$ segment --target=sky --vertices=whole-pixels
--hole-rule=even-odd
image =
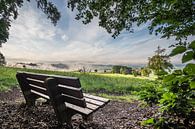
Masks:
[[[135,26],[134,29],[134,33],[129,33],[125,31],[115,39],[102,28],[98,26],[98,19],[93,20],[91,24],[85,25],[80,21],[75,20],[76,12],[72,12],[66,5],[67,3],[63,0],[59,0],[56,4],[62,16],[56,27],[53,25],[50,20],[46,18],[46,15],[37,8],[35,3],[30,3],[26,2],[23,7],[19,11],[19,15],[17,19],[12,22],[10,30],[10,36],[8,42],[4,44],[0,50],[4,55],[8,62],[14,60],[20,61],[43,62],[51,61],[64,62],[85,62],[101,64],[146,64],[148,58],[155,54],[154,53],[158,46],[160,46],[167,49],[167,54],[171,50],[167,47],[171,44],[175,42],[174,39],[161,39],[160,36],[150,35],[147,28],[147,24],[144,24],[139,27]],[[180,56],[178,56],[170,60],[174,63],[180,63]]]

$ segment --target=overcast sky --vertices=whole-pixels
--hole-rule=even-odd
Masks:
[[[124,32],[118,37],[114,39],[102,28],[97,25],[98,19],[87,25],[83,25],[81,21],[74,20],[75,13],[66,7],[66,3],[61,0],[57,4],[58,8],[61,12],[62,16],[56,27],[51,23],[41,11],[37,9],[35,4],[27,3],[20,9],[18,19],[12,22],[12,25],[10,29],[10,37],[7,43],[3,44],[3,47],[0,49],[7,59],[7,61],[11,61],[13,59],[19,60],[48,61],[59,61],[68,62],[72,61],[81,62],[92,62],[96,63],[117,64],[129,64],[146,63],[148,58],[152,56],[158,45],[164,48],[168,48],[169,45],[175,41],[173,40],[160,39],[161,36],[149,35],[146,24],[139,27],[135,27],[135,32],[133,33]],[[176,57],[172,62],[178,63],[180,58]]]

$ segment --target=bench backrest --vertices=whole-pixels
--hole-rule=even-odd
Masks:
[[[25,88],[32,93],[39,93],[49,96],[48,93],[47,88],[45,84],[45,80],[48,78],[54,78],[57,84],[57,89],[61,96],[61,97],[65,103],[66,102],[79,106],[84,107],[86,107],[86,103],[84,98],[80,83],[79,78],[75,77],[70,77],[53,75],[41,74],[37,73],[23,72],[17,72],[17,74],[16,76],[18,80],[20,85],[23,85],[23,88]]]

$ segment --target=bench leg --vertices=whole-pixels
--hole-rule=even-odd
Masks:
[[[72,126],[72,118],[73,114],[71,113],[66,113],[66,117],[65,122],[68,124],[66,125]]]
[[[70,110],[67,110],[67,109],[61,94],[57,86],[58,85],[56,80],[53,78],[47,78],[44,83],[47,88],[47,91],[50,98],[50,100],[56,115],[59,122],[59,123],[63,123],[66,122],[67,124],[71,124],[71,116],[72,116],[71,112],[67,112]]]
[[[93,121],[93,115],[92,114],[88,116],[82,116],[84,121],[87,122]]]
[[[35,101],[37,98],[37,96],[32,93],[31,93],[30,89],[31,90],[27,81],[25,77],[25,74],[21,73],[17,73],[16,77],[18,81],[20,87],[23,93],[24,97],[26,101],[26,104],[29,106],[34,106],[35,105]]]

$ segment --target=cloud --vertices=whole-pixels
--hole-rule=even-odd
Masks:
[[[121,34],[118,38],[114,39],[102,28],[98,26],[98,20],[96,19],[91,23],[87,25],[83,25],[81,22],[74,19],[75,15],[75,12],[72,12],[68,9],[61,6],[60,10],[63,11],[61,19],[56,27],[52,25],[46,17],[41,11],[36,9],[36,6],[32,6],[31,3],[26,3],[24,7],[20,11],[18,19],[15,21],[13,21],[10,31],[10,36],[9,40],[1,49],[5,56],[9,60],[10,59],[42,61],[61,61],[65,62],[72,61],[82,61],[99,63],[116,64],[147,63],[147,58],[153,55],[158,45],[167,49],[169,45],[175,41],[172,39],[170,40],[162,39],[153,35],[148,35],[147,25],[143,25],[139,28],[135,28],[135,33],[131,34],[125,32]],[[177,62],[179,60],[179,56],[173,61]]]

